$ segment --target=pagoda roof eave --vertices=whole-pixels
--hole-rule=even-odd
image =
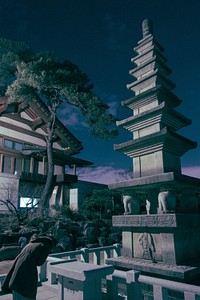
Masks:
[[[131,62],[135,64],[137,64],[137,61],[141,59],[143,57],[150,52],[153,52],[154,55],[152,56],[159,57],[159,60],[163,62],[163,63],[167,63],[168,59],[167,61],[167,58],[162,55],[162,53],[156,50],[155,46],[152,46],[145,51],[141,53],[136,56],[131,58]]]
[[[181,191],[183,187],[193,188],[195,191],[200,192],[200,179],[186,175],[178,173],[172,172],[166,172],[168,173],[164,173],[146,176],[141,177],[122,181],[115,182],[108,185],[108,187],[111,191],[113,189],[121,191],[135,190],[140,191],[140,188],[143,193],[151,189],[158,188],[158,189],[164,184],[170,184],[172,185],[174,190]]]
[[[121,105],[125,107],[129,107],[131,104],[140,100],[153,94],[159,95],[159,93],[163,93],[169,96],[169,98],[173,99],[174,104],[173,106],[175,107],[182,103],[182,100],[180,99],[170,91],[163,87],[164,86],[158,85],[157,86],[150,89],[140,94],[139,94],[127,99],[128,100],[123,100],[121,103]]]
[[[137,157],[139,153],[142,155],[145,153],[150,153],[160,150],[164,147],[167,152],[176,153],[176,155],[182,156],[186,152],[197,147],[197,143],[176,133],[165,127],[161,131],[151,134],[132,140],[119,144],[114,144],[114,150],[124,153],[131,157]]]
[[[180,113],[174,110],[171,110],[169,114],[169,112],[167,106],[165,102],[160,103],[158,106],[138,114],[116,122],[116,125],[124,128],[139,122],[147,120],[159,115],[160,113],[160,122],[162,122],[170,127],[174,126],[172,127],[174,131],[178,130],[183,127],[187,126],[191,124],[191,120],[186,117]]]
[[[152,34],[149,34],[149,35],[139,41],[138,40],[138,45],[136,47],[135,46],[133,50],[138,53],[138,49],[140,48],[147,43],[151,41],[153,41],[162,53],[164,50],[164,49],[161,45],[154,37]]]
[[[164,84],[163,83],[167,84],[169,90],[174,89],[176,86],[174,82],[173,82],[169,79],[164,76],[160,73],[159,69],[157,69],[155,70],[147,76],[139,80],[133,81],[132,83],[128,84],[127,83],[127,88],[130,89],[136,88],[136,87],[141,85],[142,84],[143,84],[149,80],[155,77],[155,80],[158,81],[158,85],[159,83],[159,81],[162,80],[160,85]]]
[[[160,69],[161,68],[165,70],[166,75],[170,75],[172,72],[172,71],[167,65],[162,63],[156,56],[153,56],[152,58],[147,61],[144,62],[146,63],[141,64],[138,66],[134,68],[129,71],[129,74],[135,77],[137,77],[134,74],[139,71],[139,70],[144,68],[148,66],[149,64],[154,63],[155,63],[155,66],[156,64],[158,69]]]

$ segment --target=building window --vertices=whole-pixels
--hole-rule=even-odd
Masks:
[[[23,146],[23,144],[18,142],[14,142],[14,149],[20,151],[22,150]]]
[[[19,175],[21,175],[22,169],[22,159],[18,158],[15,158],[14,173],[14,174]]]
[[[24,172],[26,173],[30,173],[30,161],[31,163],[30,159],[24,159]]]
[[[74,210],[78,210],[78,189],[76,188],[72,189],[70,189],[70,201],[69,199],[70,205],[69,204],[70,208],[70,209],[74,211]]]
[[[5,173],[11,173],[12,169],[11,167],[11,163],[12,159],[11,161],[11,156],[4,156],[3,159],[3,165],[2,172]]]
[[[13,141],[8,139],[4,139],[4,146],[5,148],[14,149],[18,151],[21,151],[23,147],[23,143]]]
[[[38,160],[34,159],[34,168],[33,172],[34,174],[38,174],[39,162]]]
[[[4,138],[0,137],[0,146],[3,146],[3,139]]]
[[[5,148],[9,148],[12,149],[13,147],[13,141],[6,139],[4,139],[4,146]]]
[[[40,199],[38,198],[21,197],[20,197],[20,208],[31,208],[38,207],[38,204]]]

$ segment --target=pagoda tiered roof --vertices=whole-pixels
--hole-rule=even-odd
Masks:
[[[125,129],[133,133],[133,140],[122,143],[114,146],[114,149],[127,155],[137,161],[134,165],[136,169],[148,168],[147,163],[152,164],[152,173],[154,173],[153,168],[157,165],[156,161],[159,156],[160,166],[167,166],[170,160],[171,167],[173,172],[173,165],[180,165],[180,157],[189,150],[196,148],[197,144],[177,133],[180,129],[191,124],[191,120],[179,113],[175,109],[182,101],[171,91],[175,88],[175,84],[167,77],[171,74],[171,70],[167,65],[167,60],[163,54],[164,50],[162,46],[154,39],[153,33],[151,25],[147,22],[147,26],[143,33],[143,37],[134,49],[136,56],[130,60],[136,65],[129,73],[134,77],[134,81],[126,86],[133,92],[134,96],[122,102],[122,105],[132,110],[132,116],[125,119],[117,121],[116,125]],[[164,153],[170,153],[167,159]],[[137,174],[143,173],[138,169]],[[141,160],[146,162],[141,164]],[[174,164],[171,163],[174,159]],[[175,170],[178,169],[174,166]]]
[[[138,114],[116,122],[117,126],[120,126],[130,131],[130,132],[134,132],[134,130],[138,130],[144,128],[148,126],[152,126],[153,124],[160,123],[161,125],[160,127],[168,126],[172,131],[176,131],[182,128],[191,124],[191,120],[185,117],[185,116],[178,112],[174,110],[169,110],[169,109],[166,102],[162,102],[161,104],[146,111],[139,113]]]
[[[182,100],[177,97],[173,92],[168,90],[162,86],[161,85],[157,85],[157,86],[142,93],[134,96],[128,99],[121,102],[122,106],[129,108],[133,110],[136,108],[142,107],[155,100],[158,101],[158,105],[159,104],[164,101],[166,102],[168,107],[172,108],[176,107],[182,103]]]
[[[131,157],[137,157],[142,155],[146,155],[160,150],[163,150],[167,152],[172,153],[178,156],[182,156],[186,152],[197,147],[197,143],[176,133],[165,127],[158,132],[133,140],[128,141],[123,143],[114,145],[114,149],[123,153]]]

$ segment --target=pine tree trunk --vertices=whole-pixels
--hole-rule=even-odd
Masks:
[[[47,132],[48,134],[46,143],[47,149],[47,176],[44,188],[42,193],[40,202],[39,207],[39,211],[41,215],[48,215],[49,204],[49,200],[51,195],[52,189],[52,185],[54,173],[54,169],[53,152],[53,143],[54,127],[55,115],[51,115],[48,121],[47,128]]]

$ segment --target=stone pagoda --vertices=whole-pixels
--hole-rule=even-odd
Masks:
[[[115,259],[107,260],[118,268],[139,270],[143,272],[178,280],[185,282],[191,282],[200,272],[198,265],[198,258],[200,254],[200,222],[198,194],[200,190],[200,179],[181,174],[181,156],[188,151],[197,147],[196,143],[176,132],[185,126],[191,125],[191,121],[180,113],[175,110],[182,102],[172,91],[175,85],[168,77],[171,71],[167,64],[167,60],[163,54],[164,48],[154,39],[152,21],[145,19],[142,24],[142,38],[134,49],[136,54],[132,60],[134,67],[130,72],[135,80],[126,87],[135,93],[133,97],[122,102],[122,105],[130,109],[132,113],[130,117],[117,122],[117,125],[132,133],[134,139],[120,144],[114,145],[114,149],[130,157],[133,162],[133,179],[115,183],[109,185],[109,189],[117,189],[123,193],[125,212],[124,216],[113,216],[113,226],[122,227],[123,257]]]

